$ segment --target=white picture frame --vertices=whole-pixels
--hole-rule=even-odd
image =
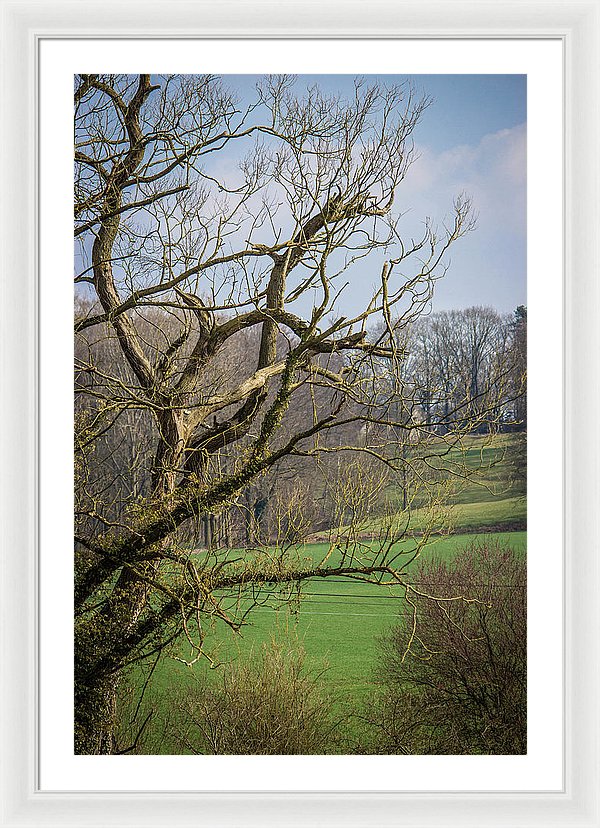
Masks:
[[[0,491],[2,538],[1,764],[0,826],[161,826],[165,825],[274,826],[561,826],[577,828],[600,825],[599,644],[598,571],[598,436],[595,421],[598,405],[599,216],[600,76],[600,3],[596,0],[569,3],[524,1],[502,5],[489,0],[385,1],[367,3],[338,0],[328,3],[230,0],[214,6],[203,2],[53,2],[0,2],[2,73],[2,246],[1,356],[5,395],[1,436],[4,471]],[[564,232],[565,236],[563,357],[565,374],[564,431],[565,609],[564,613],[565,713],[564,783],[561,791],[505,793],[347,793],[321,792],[239,793],[107,792],[43,791],[38,788],[37,735],[39,645],[37,568],[39,485],[38,450],[38,189],[36,139],[38,108],[37,49],[42,38],[165,37],[315,38],[551,38],[563,41],[565,90]]]

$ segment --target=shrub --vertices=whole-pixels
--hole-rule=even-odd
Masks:
[[[526,752],[526,562],[510,548],[490,539],[469,545],[453,564],[436,561],[420,565],[402,612],[402,620],[380,642],[380,659],[378,677],[383,688],[377,715],[380,752],[428,754],[521,754]]]
[[[321,687],[321,674],[311,675],[306,668],[304,651],[273,642],[262,647],[259,653],[252,651],[244,661],[225,666],[215,687],[200,683],[184,692],[176,705],[176,738],[182,751],[197,754],[315,754],[336,752],[337,736],[331,710],[331,700]]]

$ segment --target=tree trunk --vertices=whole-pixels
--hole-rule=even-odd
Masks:
[[[95,683],[91,686],[75,681],[75,711],[74,750],[75,754],[114,754],[117,749],[115,730],[116,726],[116,706],[118,682],[118,675],[115,674]]]
[[[243,512],[245,536],[245,542],[247,547],[251,547],[254,543],[253,530],[253,515],[250,494],[247,489],[244,493],[245,507]]]
[[[117,694],[123,662],[132,648],[127,639],[144,609],[147,599],[147,588],[143,581],[128,569],[123,569],[111,594],[93,620],[80,620],[75,629],[75,753],[92,754],[111,754],[117,752],[116,733]],[[157,561],[150,561],[145,564],[145,574],[151,577],[156,570]]]
[[[203,539],[203,546],[208,550],[212,549],[213,543],[213,531],[214,525],[210,515],[205,515],[202,517]]]
[[[231,534],[231,518],[228,511],[223,513],[223,524],[224,544],[226,548],[230,549],[232,545]]]

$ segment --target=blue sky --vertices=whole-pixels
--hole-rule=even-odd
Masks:
[[[526,277],[526,128],[527,108],[525,75],[378,75],[365,78],[395,84],[409,79],[416,89],[432,99],[413,135],[418,156],[398,190],[394,207],[403,213],[401,228],[405,237],[420,237],[426,216],[439,224],[451,216],[454,197],[464,192],[471,196],[477,218],[477,229],[456,242],[450,253],[450,266],[444,278],[437,282],[433,302],[433,311],[479,305],[491,306],[502,312],[511,313],[519,304],[527,304]],[[379,281],[381,263],[357,262],[353,267],[351,289],[345,292],[338,310],[346,315],[353,315],[365,307]],[[296,90],[317,84],[325,91],[353,95],[354,75],[300,75],[296,82]],[[255,98],[254,90],[258,75],[224,75],[222,81],[239,95],[241,105]],[[224,151],[219,159],[227,166],[236,162]]]
[[[446,276],[437,284],[433,310],[467,307],[471,305],[489,305],[502,312],[511,312],[518,304],[526,304],[526,128],[527,108],[525,75],[428,75],[396,76],[384,75],[367,77],[393,83],[409,78],[418,90],[433,98],[413,136],[419,156],[399,189],[396,203],[407,212],[404,222],[407,234],[417,234],[426,215],[439,222],[451,214],[453,198],[463,191],[472,196],[477,219],[477,230],[458,241],[451,252],[451,266]],[[297,89],[317,83],[326,91],[352,93],[353,75],[302,75],[297,78]],[[223,77],[227,84],[238,91],[242,100],[251,94],[257,75],[230,75]],[[353,294],[357,307],[371,290],[367,273]]]

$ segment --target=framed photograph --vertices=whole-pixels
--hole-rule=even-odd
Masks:
[[[193,3],[2,3],[3,375],[6,381],[3,439],[2,825],[380,825],[599,826],[597,475],[598,187],[600,4],[449,2],[355,4]]]

